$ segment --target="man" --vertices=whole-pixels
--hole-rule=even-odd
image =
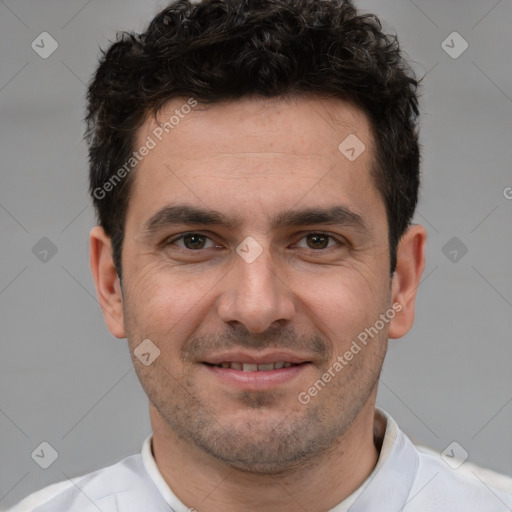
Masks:
[[[148,397],[153,434],[144,442],[142,453],[71,481],[60,482],[30,496],[13,510],[56,511],[298,511],[512,511],[512,495],[450,469],[438,456],[418,451],[388,414],[375,408],[378,382],[389,338],[403,337],[413,325],[415,298],[425,263],[425,228],[411,224],[419,188],[416,79],[400,55],[396,40],[383,34],[376,17],[360,15],[348,1],[206,0],[195,4],[180,0],[157,15],[143,35],[124,34],[105,53],[88,91],[88,139],[90,151],[90,189],[100,222],[90,233],[91,266],[105,320],[114,337],[127,338],[135,369]]]

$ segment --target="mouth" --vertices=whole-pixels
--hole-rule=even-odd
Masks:
[[[259,355],[243,353],[226,354],[210,357],[201,363],[214,379],[224,385],[247,391],[261,391],[275,389],[295,379],[301,374],[312,367],[312,361],[298,355],[283,353],[270,353],[263,355]]]
[[[278,370],[284,368],[289,368],[301,364],[305,364],[308,362],[298,363],[294,363],[287,361],[272,362],[268,363],[260,364],[224,361],[219,364],[205,363],[205,364],[219,368],[230,369],[246,372],[267,371]]]

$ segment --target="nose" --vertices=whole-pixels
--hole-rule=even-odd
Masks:
[[[248,331],[255,333],[264,332],[275,324],[281,324],[292,319],[296,309],[293,293],[285,279],[285,275],[279,275],[279,271],[273,263],[269,250],[265,250],[258,258],[250,263],[239,257],[234,263],[235,268],[227,275],[223,284],[223,289],[218,300],[217,309],[219,317],[225,322],[231,324],[243,324]]]

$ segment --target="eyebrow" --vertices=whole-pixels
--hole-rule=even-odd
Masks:
[[[167,205],[159,210],[146,221],[143,227],[143,234],[148,237],[167,227],[174,225],[199,225],[210,226],[217,225],[232,229],[241,225],[240,219],[229,217],[222,213],[215,210],[200,208],[185,204]],[[369,226],[362,216],[344,206],[335,205],[330,207],[324,208],[317,207],[313,208],[296,209],[280,212],[273,217],[271,223],[271,229],[283,227],[317,224],[346,226],[358,228],[363,231],[369,231]]]

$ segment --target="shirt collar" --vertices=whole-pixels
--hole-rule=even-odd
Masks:
[[[189,512],[190,508],[185,506],[175,495],[163,477],[157,466],[152,450],[152,442],[153,436],[151,433],[145,440],[143,444],[141,453],[144,466],[149,476],[159,491],[165,501],[171,508],[174,512]]]
[[[376,415],[381,415],[386,420],[386,429],[378,462],[372,472],[360,488],[358,497],[349,509],[350,512],[365,512],[376,509],[377,504],[379,512],[395,512],[404,508],[418,472],[419,458],[418,453],[411,441],[399,428],[397,424],[391,416],[381,409],[376,409]]]

